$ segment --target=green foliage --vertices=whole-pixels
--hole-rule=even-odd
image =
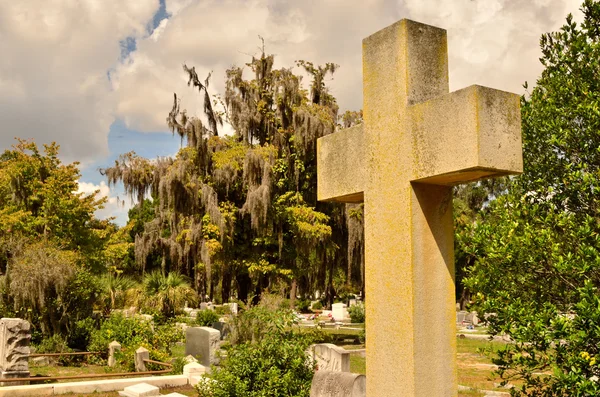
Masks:
[[[322,301],[318,301],[316,302],[312,305],[312,309],[317,310],[322,310],[323,308],[323,304],[320,302]]]
[[[201,382],[196,387],[200,397],[258,397],[267,395],[308,397],[314,369],[314,363],[307,359],[306,350],[313,341],[308,334],[291,329],[293,323],[289,312],[273,312],[256,306],[240,315],[246,323],[251,323],[255,326],[254,333],[260,333],[261,337],[252,342],[248,339],[231,347],[228,352],[227,357],[220,367],[214,369],[210,377],[212,381]],[[260,332],[258,328],[269,330],[266,332]]]
[[[600,285],[599,217],[600,213],[598,190],[600,186],[600,111],[598,107],[600,96],[599,62],[600,56],[600,1],[586,0],[582,7],[584,18],[582,25],[575,24],[570,14],[559,32],[545,34],[541,41],[544,71],[530,95],[522,98],[522,113],[525,174],[508,182],[506,194],[491,203],[486,211],[472,223],[466,222],[457,240],[463,245],[463,257],[472,263],[464,284],[474,293],[472,297],[479,314],[489,313],[489,331],[493,334],[506,334],[516,342],[497,354],[495,361],[504,380],[521,379],[523,386],[511,390],[512,395],[555,396],[571,395],[590,396],[598,394],[598,371],[596,365],[599,341],[597,335],[600,306],[597,289]]]
[[[164,361],[168,360],[171,350],[171,346],[175,343],[184,340],[184,335],[183,331],[172,323],[167,323],[163,325],[153,327],[149,322],[135,317],[127,318],[119,314],[113,314],[101,325],[100,329],[92,333],[91,341],[89,347],[91,351],[107,352],[109,343],[115,340],[122,345],[122,349],[120,353],[115,356],[119,365],[125,369],[130,371],[134,369],[134,363],[133,359],[135,350],[140,347],[144,347],[150,351],[150,358],[159,361]],[[157,366],[156,369],[162,369]],[[101,357],[105,358],[106,354]]]
[[[162,315],[166,318],[172,318],[177,314],[176,310],[183,307],[186,302],[194,303],[197,299],[197,295],[187,282],[185,277],[176,272],[170,272],[165,276],[162,272],[157,270],[147,274],[144,279],[145,306],[149,308],[159,308]]]
[[[310,311],[310,300],[305,299],[301,299],[296,302],[296,306],[297,310],[301,313],[309,313]]]
[[[348,308],[348,312],[352,323],[364,323],[365,321],[365,310],[364,305],[360,304],[356,304],[356,305],[351,306]]]
[[[211,310],[202,310],[197,312],[197,316],[195,322],[198,326],[201,326],[212,327],[212,324],[219,321],[219,316],[215,311]]]

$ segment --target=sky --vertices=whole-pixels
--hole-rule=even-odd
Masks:
[[[180,147],[180,139],[168,131],[165,120],[173,102],[173,93],[177,93],[189,114],[201,114],[201,95],[187,86],[182,64],[194,66],[201,77],[213,72],[210,88],[212,94],[224,93],[225,70],[234,65],[243,65],[260,52],[260,37],[264,38],[266,51],[276,55],[276,67],[293,67],[299,58],[319,64],[330,62],[340,65],[329,85],[342,111],[362,109],[361,40],[404,17],[448,30],[450,91],[476,84],[523,94],[523,82],[534,84],[541,71],[539,41],[541,34],[559,29],[570,12],[579,20],[580,0],[198,0],[0,0],[0,152],[9,149],[17,137],[34,139],[39,145],[55,141],[61,145],[61,159],[66,162],[79,161],[81,166],[80,191],[91,193],[97,190],[110,199],[105,209],[98,211],[98,217],[115,216],[118,224],[125,224],[130,203],[121,186],[109,188],[98,169],[112,165],[119,154],[132,151],[149,158],[174,155]]]

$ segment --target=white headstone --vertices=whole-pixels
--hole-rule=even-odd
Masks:
[[[333,304],[332,305],[332,314],[333,318],[337,321],[341,321],[349,317],[346,304],[342,303],[335,303]]]

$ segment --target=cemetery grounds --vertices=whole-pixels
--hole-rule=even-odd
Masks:
[[[505,343],[498,341],[490,341],[483,339],[457,338],[457,349],[458,381],[459,385],[466,386],[475,390],[468,391],[460,390],[458,397],[477,396],[485,396],[479,390],[507,391],[507,389],[499,387],[500,379],[492,374],[494,368],[489,359],[482,351],[491,349],[495,351],[503,347]],[[30,369],[33,376],[37,374],[45,376],[59,376],[80,375],[113,371],[111,367],[83,363],[77,366],[45,365],[40,366],[30,362]],[[336,340],[336,344],[348,350],[361,350],[365,348],[364,344],[356,344],[356,339],[359,335],[359,331],[344,329],[323,329]],[[358,353],[350,355],[350,371],[354,373],[366,374],[366,359],[363,354]],[[195,390],[191,385],[169,389],[161,389],[162,393],[176,392],[188,396],[198,396]],[[184,357],[184,346],[180,344],[172,347],[172,358]],[[94,393],[93,397],[117,397],[119,392],[107,392],[105,393]],[[86,396],[89,394],[77,394],[76,396]],[[69,382],[67,380],[58,382]]]

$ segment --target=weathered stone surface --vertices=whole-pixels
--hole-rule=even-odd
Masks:
[[[108,346],[109,353],[108,360],[108,365],[109,367],[113,367],[116,365],[115,354],[116,351],[121,351],[121,344],[116,341],[112,341]]]
[[[316,363],[318,371],[324,370],[325,371],[350,372],[350,353],[344,349],[333,344],[325,343],[311,346],[312,356]]]
[[[367,375],[370,397],[393,396],[451,396],[457,394],[454,282],[452,199],[451,186],[483,178],[522,172],[519,99],[517,95],[478,86],[474,86],[449,94],[446,32],[442,29],[403,19],[363,40],[363,126],[329,135],[317,141],[318,200],[356,202],[364,199],[365,255],[366,321],[369,337],[367,341]],[[364,167],[363,174],[355,170]]]
[[[5,372],[15,371],[18,372],[26,372],[29,370],[28,365],[28,357],[30,353],[29,345],[31,337],[30,328],[30,324],[25,320],[14,318],[2,318],[0,321],[0,369]]]
[[[363,375],[346,372],[317,371],[314,376],[311,386],[310,397],[366,397],[366,377]]]
[[[220,333],[218,330],[208,327],[191,327],[186,330],[186,342],[185,355],[191,355],[198,358],[201,364],[207,367],[218,364],[218,360],[216,353],[219,347]]]
[[[135,352],[135,368],[136,372],[143,372],[147,371],[146,365],[144,361],[149,359],[149,352],[146,348],[142,347],[139,347]]]

